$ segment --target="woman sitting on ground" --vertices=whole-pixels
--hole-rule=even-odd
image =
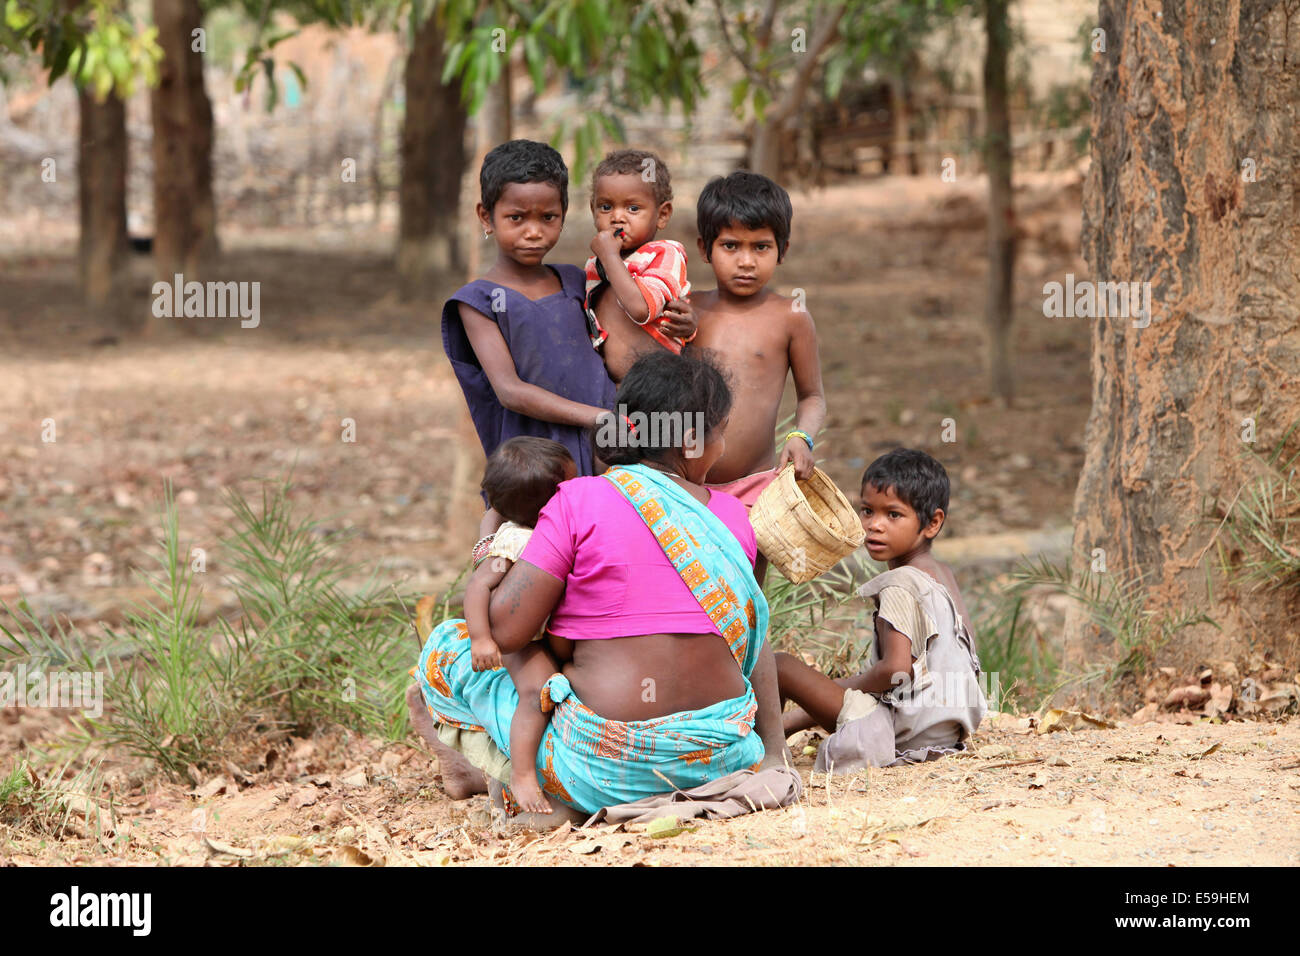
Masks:
[[[743,505],[732,496],[703,487],[704,476],[721,454],[732,395],[720,371],[705,357],[655,351],[637,361],[619,387],[618,410],[625,414],[617,446],[596,449],[611,468],[603,475],[565,480],[541,512],[529,544],[493,593],[490,615],[491,634],[504,655],[525,647],[545,623],[562,667],[544,686],[539,700],[520,701],[506,670],[473,672],[469,642],[461,622],[446,621],[431,632],[414,673],[442,745],[449,745],[498,780],[508,781],[509,726],[517,705],[554,709],[536,760],[544,793],[583,812],[705,783],[740,769],[787,765],[773,655],[766,638],[768,607],[753,575],[757,545]],[[436,743],[449,796],[481,791],[446,748]]]

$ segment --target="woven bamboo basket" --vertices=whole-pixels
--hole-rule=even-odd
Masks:
[[[804,481],[795,480],[793,464],[789,464],[760,495],[750,512],[750,520],[755,532],[759,549],[784,576],[794,583],[803,583],[818,577],[861,546],[865,536],[858,515],[846,497],[823,471],[815,467],[812,477]]]

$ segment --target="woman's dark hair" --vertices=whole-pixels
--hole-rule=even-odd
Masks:
[[[707,258],[711,258],[714,243],[722,230],[734,224],[753,230],[766,226],[772,228],[780,262],[788,247],[793,212],[791,200],[786,190],[768,177],[740,169],[725,177],[716,177],[707,183],[697,199],[697,231],[703,241]]]
[[[731,411],[732,394],[724,374],[708,353],[691,350],[678,355],[657,348],[639,358],[627,372],[617,391],[615,428],[619,439],[614,442],[602,441],[605,429],[597,429],[597,453],[607,464],[632,464],[648,460],[663,463],[676,451],[685,449],[685,430],[696,428],[695,440],[701,443],[711,437]],[[637,428],[632,433],[622,418],[625,414]]]
[[[480,172],[481,203],[490,214],[507,186],[514,183],[550,183],[559,190],[563,213],[567,214],[569,173],[561,155],[549,145],[536,141],[517,139],[495,146],[484,158]]]
[[[869,485],[881,491],[892,489],[895,495],[916,512],[922,529],[926,527],[938,509],[943,509],[946,515],[948,510],[950,494],[949,478],[941,463],[925,452],[914,449],[899,448],[880,456],[870,464],[863,476],[862,486]]]
[[[540,511],[555,493],[557,485],[564,479],[565,465],[573,460],[566,448],[558,442],[538,437],[520,436],[504,441],[488,459],[481,486],[490,506],[508,520],[530,527],[535,526]]]

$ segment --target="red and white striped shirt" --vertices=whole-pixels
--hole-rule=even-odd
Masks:
[[[663,333],[658,324],[667,303],[676,298],[684,298],[689,295],[690,285],[687,275],[687,260],[685,248],[678,242],[671,240],[651,240],[623,259],[624,265],[643,296],[648,310],[648,318],[639,325],[660,344],[678,355],[684,346],[683,339]],[[592,292],[606,282],[597,270],[598,259],[593,255],[586,263],[586,299],[584,305],[587,316],[593,347],[600,348],[609,334],[599,324],[592,303]]]

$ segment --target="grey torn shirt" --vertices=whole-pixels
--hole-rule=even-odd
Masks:
[[[852,772],[863,767],[918,762],[965,749],[965,739],[977,729],[988,707],[979,680],[981,669],[971,633],[944,585],[914,567],[904,566],[881,573],[858,590],[861,597],[877,601],[876,615],[910,639],[914,660],[910,680],[882,695],[871,695],[848,689],[836,731],[819,749],[815,770]],[[873,640],[869,667],[880,660],[878,637]]]

